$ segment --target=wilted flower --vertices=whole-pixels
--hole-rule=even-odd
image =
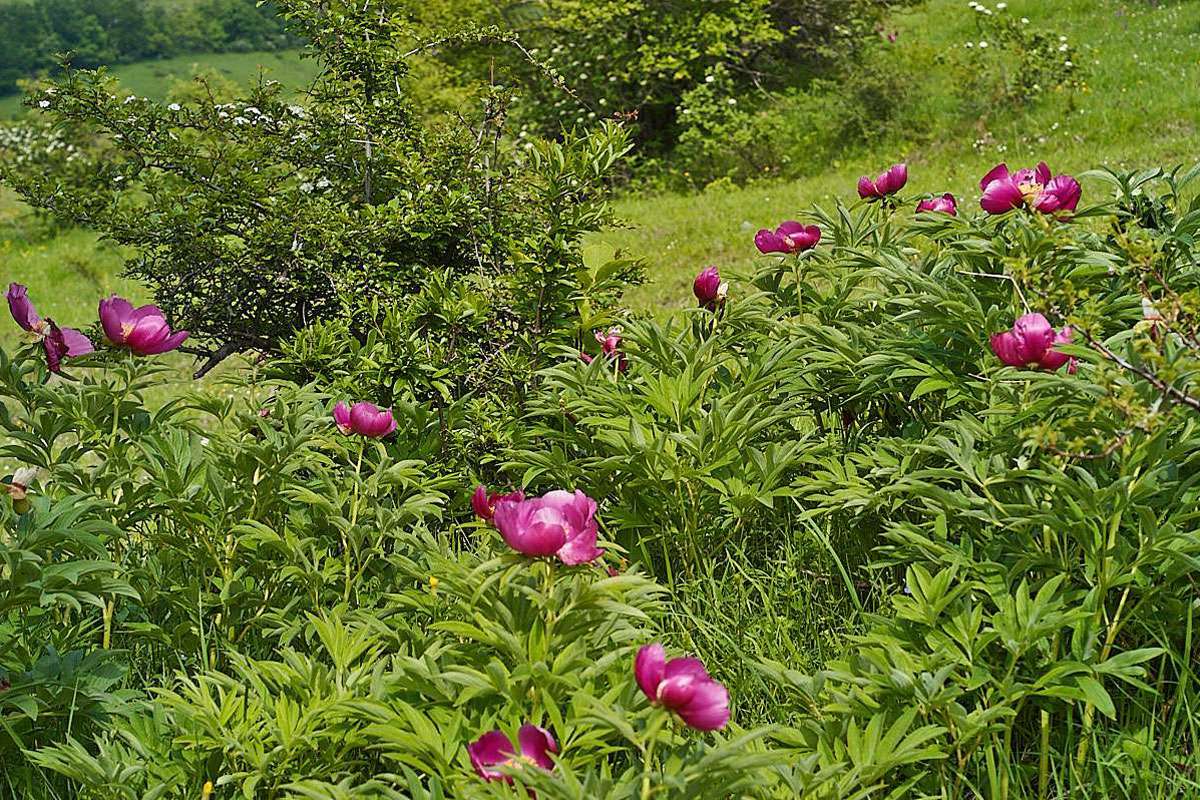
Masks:
[[[701,306],[710,309],[714,309],[725,301],[728,291],[728,284],[721,281],[718,267],[710,266],[699,273],[696,277],[693,284],[693,292]]]
[[[495,508],[500,502],[519,501],[524,500],[524,493],[520,491],[509,493],[489,492],[484,485],[478,485],[471,499],[472,509],[481,520],[489,521],[493,519]]]
[[[908,176],[906,163],[900,163],[892,166],[873,181],[867,176],[860,177],[858,184],[858,193],[861,198],[868,200],[877,200],[894,194],[906,185]]]
[[[957,213],[957,205],[955,197],[950,193],[946,193],[942,196],[923,200],[918,203],[917,208],[917,212],[934,212],[947,214],[955,217]]]
[[[31,467],[21,467],[16,470],[8,484],[4,485],[4,490],[12,499],[14,510],[18,513],[24,513],[29,510],[30,504],[28,498],[28,491],[38,472],[37,468]]]
[[[603,555],[604,551],[596,547],[598,528],[595,518],[597,503],[581,491],[571,492],[556,490],[536,498],[498,502],[493,508],[493,522],[508,545],[518,552],[531,557],[544,557],[555,556],[565,565],[577,565],[593,561]]]
[[[343,402],[338,402],[333,409],[333,418],[339,429],[344,435],[352,433],[371,438],[380,438],[391,434],[397,427],[391,409],[381,409],[369,402],[357,402],[352,407]]]
[[[789,220],[782,223],[773,232],[764,228],[755,235],[755,245],[762,254],[777,253],[792,254],[812,249],[817,245],[821,237],[821,232],[819,227],[815,225],[806,226],[794,220]]]
[[[176,349],[190,334],[186,331],[172,332],[162,311],[154,305],[146,305],[135,309],[128,301],[118,296],[114,295],[99,302],[99,316],[107,340],[114,345],[127,348],[136,354],[142,356],[160,354]]]
[[[695,729],[708,731],[723,729],[729,720],[728,692],[722,684],[711,679],[700,661],[694,658],[678,658],[667,661],[664,648],[659,642],[641,647],[635,659],[634,672],[638,685],[650,701],[678,714],[685,723]]]
[[[467,747],[470,760],[478,775],[488,781],[500,780],[511,783],[512,777],[493,767],[502,766],[514,766],[525,762],[546,770],[553,769],[554,764],[550,754],[558,752],[556,743],[549,731],[531,724],[521,726],[518,735],[519,749],[515,747],[507,735],[500,730],[494,730],[486,733]]]
[[[1068,175],[1051,176],[1050,170],[1046,162],[1040,162],[1035,169],[1023,169],[1011,175],[1005,163],[998,164],[982,178],[980,184],[982,190],[981,207],[990,214],[1000,214],[1025,206],[1043,213],[1074,212],[1081,197],[1081,188],[1076,179]]]
[[[1040,312],[1020,316],[1009,331],[993,334],[990,338],[991,350],[1007,366],[1035,368],[1053,371],[1070,362],[1069,372],[1075,372],[1075,359],[1054,349],[1055,345],[1070,344],[1073,332],[1069,326],[1056,333],[1046,318]]]
[[[91,340],[75,329],[58,327],[51,319],[41,319],[27,294],[27,287],[17,283],[11,283],[7,293],[7,298],[11,314],[18,325],[43,345],[48,367],[53,372],[59,372],[63,358],[83,355],[94,351]]]

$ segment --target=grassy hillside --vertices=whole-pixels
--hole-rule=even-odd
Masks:
[[[131,92],[154,99],[163,99],[176,81],[188,80],[200,70],[214,70],[234,81],[242,84],[256,79],[260,73],[267,79],[278,81],[290,90],[302,91],[316,75],[317,67],[315,62],[301,58],[298,50],[240,53],[195,54],[166,59],[116,66],[110,71]],[[0,97],[0,119],[7,119],[22,113],[21,95]]]
[[[597,258],[620,248],[648,260],[650,282],[632,295],[634,305],[645,307],[691,303],[690,282],[696,271],[705,264],[744,268],[756,254],[751,241],[755,230],[801,215],[813,203],[856,202],[855,181],[860,174],[875,175],[894,161],[907,160],[911,166],[907,193],[954,191],[964,209],[978,208],[978,179],[999,160],[1026,166],[1045,158],[1056,171],[1077,172],[1100,166],[1120,168],[1200,162],[1200,3],[1147,4],[1098,0],[1012,0],[1004,13],[1029,16],[1032,24],[1063,32],[1086,57],[1088,91],[1070,100],[1051,96],[1026,109],[997,112],[988,123],[957,121],[952,72],[939,57],[979,38],[973,14],[961,0],[932,0],[894,19],[899,36],[889,55],[897,68],[920,76],[911,96],[894,98],[895,103],[918,104],[923,127],[890,137],[798,181],[760,184],[744,189],[723,188],[699,194],[626,198],[617,208],[630,227],[604,236],[593,246]],[[988,140],[987,146],[973,147],[975,140]]]

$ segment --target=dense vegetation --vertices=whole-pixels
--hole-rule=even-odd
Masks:
[[[71,65],[84,68],[162,58],[185,53],[266,50],[294,45],[272,7],[249,0],[6,0],[0,3],[0,30],[4,38],[4,47],[0,49],[0,95],[18,92],[18,82],[58,69],[60,54],[68,54]]]
[[[353,3],[288,0],[279,4],[324,68],[310,98],[297,105],[266,84],[232,99],[197,90],[161,105],[127,93],[100,74],[73,71],[31,99],[60,125],[10,144],[4,175],[43,215],[29,226],[87,223],[114,240],[163,307],[138,307],[106,291],[73,301],[13,284],[7,298],[22,345],[0,351],[0,454],[7,462],[0,516],[0,777],[12,796],[266,798],[608,797],[1196,797],[1194,589],[1197,568],[1198,168],[1078,171],[1079,163],[982,164],[967,195],[919,165],[882,161],[838,183],[832,200],[736,233],[743,271],[687,263],[692,309],[648,316],[620,308],[641,270],[626,258],[584,260],[584,236],[609,224],[608,188],[636,134],[629,120],[543,139],[526,131],[509,88],[491,84],[452,117],[429,115],[412,18]],[[203,356],[202,368],[237,349],[253,355],[223,364],[224,381],[162,396],[177,352]],[[1020,94],[1025,83],[1004,65],[977,84]],[[513,47],[504,32],[470,29],[461,42]],[[1086,88],[1068,68],[1055,95],[1069,104]],[[1020,20],[979,25],[1035,41]]]

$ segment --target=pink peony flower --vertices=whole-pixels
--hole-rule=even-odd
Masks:
[[[723,729],[730,718],[727,690],[723,685],[711,679],[699,660],[694,658],[678,658],[667,661],[664,648],[659,642],[641,647],[635,658],[634,672],[638,685],[651,702],[678,714],[686,724],[695,729],[708,731]]]
[[[486,733],[467,747],[470,760],[478,775],[488,781],[500,780],[511,783],[512,777],[493,767],[502,766],[516,767],[523,762],[532,764],[544,770],[553,770],[554,764],[550,754],[558,752],[556,743],[549,731],[531,724],[521,726],[518,735],[519,749],[515,747],[507,735],[500,730],[494,730]]]
[[[619,328],[613,327],[606,332],[600,331],[594,331],[595,340],[601,345],[601,353],[609,359],[616,361],[618,371],[624,373],[628,368],[628,360],[620,350],[621,337]],[[581,360],[590,365],[595,359],[588,354],[581,351],[580,356]]]
[[[821,237],[820,227],[813,225],[805,226],[795,220],[789,220],[780,224],[774,232],[763,228],[755,235],[755,245],[762,254],[778,253],[794,254],[815,248]]]
[[[107,339],[111,344],[129,349],[135,354],[144,356],[164,353],[178,348],[189,335],[187,331],[172,332],[161,310],[157,306],[147,305],[135,309],[127,300],[114,295],[99,302],[100,320]]]
[[[907,166],[904,162],[892,166],[873,181],[867,176],[860,177],[858,184],[858,193],[860,198],[870,201],[881,199],[895,194],[907,184]]]
[[[544,557],[555,556],[565,565],[576,565],[592,562],[605,552],[595,546],[598,532],[595,516],[597,503],[581,491],[569,492],[555,489],[541,497],[500,502],[493,507],[493,522],[507,544],[518,552],[531,557]]]
[[[382,438],[394,432],[397,426],[390,408],[382,410],[370,402],[357,402],[352,407],[343,402],[338,402],[333,409],[333,418],[339,429],[344,435],[352,433],[371,438]]]
[[[1081,197],[1081,189],[1076,179],[1068,175],[1051,176],[1050,170],[1046,162],[1040,162],[1035,169],[1023,169],[1011,174],[1006,164],[1002,163],[996,166],[981,179],[980,184],[982,190],[981,207],[989,214],[1002,214],[1017,208],[1026,207],[1048,214],[1063,213],[1069,214],[1075,210]]]
[[[919,202],[916,209],[918,213],[923,212],[928,212],[943,213],[952,216],[956,216],[957,212],[957,205],[955,197],[950,193],[946,193],[942,196],[923,200]]]
[[[1056,333],[1046,318],[1038,312],[1018,317],[1011,330],[991,335],[990,342],[993,353],[1007,366],[1041,369],[1053,371],[1069,363],[1068,372],[1075,373],[1076,360],[1054,349],[1055,345],[1071,343],[1072,332],[1069,326]]]
[[[711,310],[716,308],[720,304],[724,303],[728,290],[728,284],[721,281],[718,267],[710,266],[699,273],[694,280],[693,291],[700,305]]]
[[[479,485],[476,489],[471,500],[472,507],[477,516],[482,520],[489,521],[493,519],[495,508],[500,502],[521,501],[525,498],[522,490],[506,494],[489,492],[484,485]]]
[[[94,351],[94,346],[88,338],[77,330],[69,328],[61,328],[51,319],[41,319],[27,294],[27,287],[17,283],[11,283],[7,293],[7,298],[12,316],[20,327],[31,334],[34,339],[42,344],[48,367],[53,372],[58,373],[61,369],[61,363],[64,358],[83,355]]]

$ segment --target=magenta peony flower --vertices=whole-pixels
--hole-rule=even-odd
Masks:
[[[187,331],[172,332],[161,310],[154,305],[146,305],[136,309],[125,299],[114,295],[99,302],[99,316],[106,337],[111,344],[127,348],[136,354],[144,356],[164,353],[178,348],[189,335]]]
[[[709,731],[723,729],[730,718],[727,690],[723,685],[711,679],[699,660],[694,658],[678,658],[667,661],[664,648],[659,642],[641,647],[635,658],[634,672],[638,685],[650,701],[678,714],[686,724],[695,729]]]
[[[489,521],[493,519],[495,508],[499,503],[513,501],[519,502],[525,498],[522,490],[506,494],[489,492],[484,485],[479,485],[476,489],[471,500],[472,507],[477,516],[482,520]]]
[[[1076,209],[1081,196],[1081,189],[1076,179],[1068,175],[1051,176],[1050,170],[1046,162],[1040,162],[1035,169],[1023,169],[1011,174],[1006,164],[1002,163],[996,166],[981,179],[980,184],[982,191],[981,206],[988,214],[1000,214],[1025,206],[1043,213],[1052,214],[1063,212],[1068,214]]]
[[[867,176],[860,177],[858,184],[858,193],[860,198],[870,201],[881,199],[896,193],[907,184],[907,166],[904,162],[892,166],[873,181]]]
[[[918,213],[923,212],[931,212],[948,214],[955,217],[957,213],[957,205],[955,197],[950,193],[946,193],[942,196],[923,200],[919,202],[916,209]]]
[[[577,565],[590,562],[602,556],[604,551],[596,547],[598,529],[595,517],[598,504],[581,491],[569,492],[555,489],[541,497],[500,502],[493,507],[493,522],[508,545],[518,552],[531,557],[543,557],[556,556],[564,565]]]
[[[628,368],[628,360],[620,350],[621,337],[619,328],[613,327],[606,332],[600,331],[594,331],[595,340],[601,345],[601,353],[609,359],[616,361],[618,371],[624,373]],[[590,365],[594,359],[588,353],[580,352],[580,359]]]
[[[725,301],[729,285],[721,280],[718,268],[713,265],[699,272],[694,281],[693,290],[700,306],[712,310]]]
[[[343,402],[338,402],[333,409],[333,418],[339,429],[344,435],[352,433],[371,438],[382,438],[394,432],[397,426],[390,408],[380,409],[370,402],[357,402],[351,407]]]
[[[789,220],[780,224],[774,232],[766,229],[760,230],[755,237],[755,245],[762,254],[778,253],[794,254],[815,248],[821,237],[821,232],[819,227],[815,225],[806,226],[794,220]]]
[[[7,299],[12,316],[19,326],[25,331],[37,333],[42,331],[44,324],[27,295],[27,286],[14,282],[10,284],[7,294]]]
[[[20,327],[31,334],[34,339],[42,344],[48,367],[53,372],[58,373],[61,369],[61,363],[64,358],[83,355],[94,351],[94,346],[88,338],[77,330],[69,328],[61,328],[51,319],[41,319],[27,294],[27,287],[17,283],[11,283],[7,293],[7,298],[12,316]]]
[[[552,770],[555,764],[549,754],[558,752],[556,743],[549,731],[531,724],[521,726],[518,734],[519,750],[502,730],[494,730],[486,733],[467,747],[470,760],[478,775],[488,781],[500,780],[511,783],[512,777],[493,767],[504,765],[512,767],[524,762],[532,764],[544,770]]]
[[[1069,372],[1074,373],[1076,366],[1074,359],[1054,349],[1054,345],[1071,343],[1072,332],[1069,326],[1056,333],[1046,318],[1038,312],[1019,317],[1009,331],[993,334],[990,338],[991,350],[1007,366],[1033,368],[1053,371],[1070,362]]]

